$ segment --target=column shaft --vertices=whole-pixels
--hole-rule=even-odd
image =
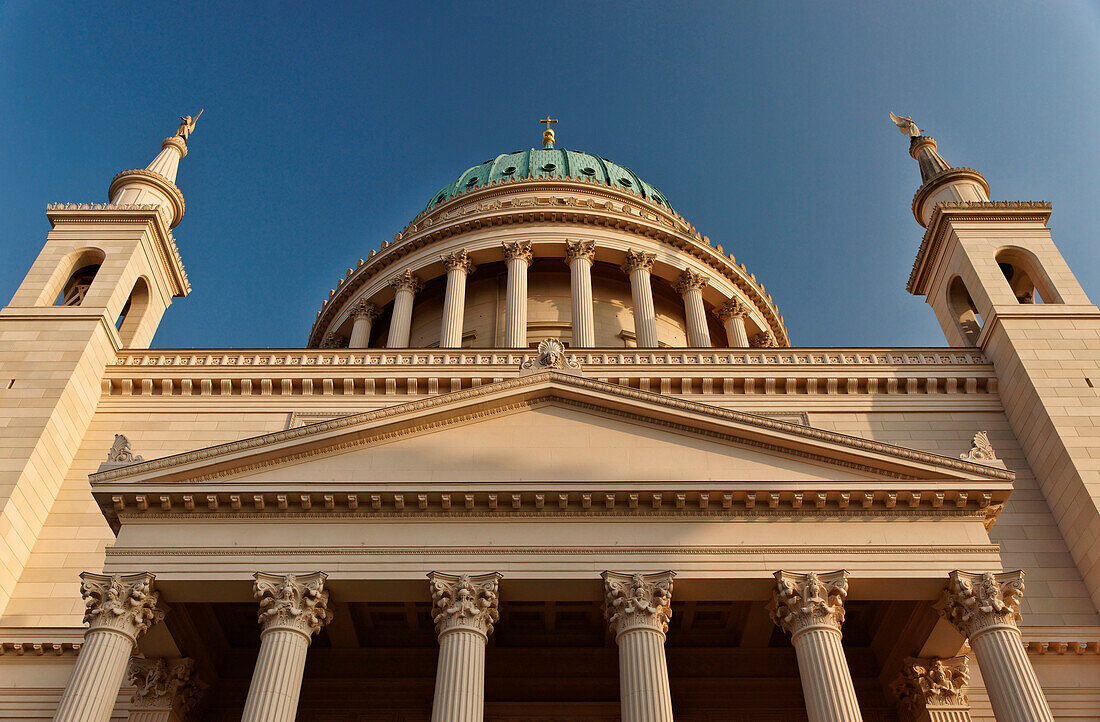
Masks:
[[[432,722],[482,722],[484,715],[484,678],[486,637],[478,631],[468,628],[455,628],[444,633],[439,640],[440,646],[432,715]]]
[[[86,634],[69,682],[64,692],[54,717],[55,722],[108,722],[114,708],[134,645],[134,639],[117,631],[106,629],[90,629]]]
[[[1022,644],[1019,632],[1015,627],[1002,627],[972,635],[970,639],[997,722],[1055,722]]]
[[[467,272],[459,267],[447,270],[447,282],[443,308],[440,343],[440,348],[460,348],[462,337]]]
[[[727,341],[730,348],[749,348],[749,342],[743,316],[730,316],[725,320],[724,324],[727,337]]]
[[[621,722],[673,722],[671,697],[664,644],[665,635],[656,629],[635,628],[618,637],[619,655],[621,709]]]
[[[409,343],[414,296],[413,291],[406,289],[398,289],[395,294],[395,298],[393,307],[387,344],[387,348],[407,348]]]
[[[792,643],[795,648],[809,722],[861,722],[861,716],[851,675],[844,654],[839,630],[823,627],[816,627],[805,630],[792,638]]]
[[[260,648],[241,722],[291,722],[295,719],[310,639],[304,633],[284,628],[272,628],[262,635]]]
[[[590,258],[576,256],[569,262],[571,277],[572,339],[572,346],[576,348],[590,348],[594,346],[594,316],[591,272],[592,262]]]
[[[354,319],[353,326],[349,342],[349,348],[367,348],[369,344],[369,339],[372,326],[372,320],[368,317],[362,316]]]
[[[683,295],[686,316],[689,346],[696,347],[711,347],[711,342],[703,302],[701,288],[690,288]]]
[[[507,259],[508,276],[507,280],[505,322],[504,346],[510,348],[527,348],[527,276],[528,260],[521,256],[513,256]]]
[[[649,269],[640,267],[631,270],[630,274],[635,330],[637,346],[641,348],[654,348],[658,346],[655,314]]]

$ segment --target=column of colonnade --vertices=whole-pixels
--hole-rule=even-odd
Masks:
[[[464,315],[466,284],[467,277],[476,270],[464,249],[441,257],[446,273],[446,288],[443,307],[440,337],[440,348],[461,348]]]
[[[531,241],[518,241],[513,243],[503,242],[503,247],[507,270],[506,304],[504,323],[504,348],[527,348],[527,272],[532,259]]]
[[[579,241],[567,240],[566,259],[570,271],[572,339],[571,345],[576,348],[590,348],[595,345],[594,334],[594,315],[591,271],[595,255],[595,244],[591,241]]]
[[[413,306],[415,294],[422,288],[422,281],[409,270],[406,270],[390,281],[389,285],[395,289],[395,295],[387,344],[387,348],[407,348],[410,336]]]
[[[655,311],[651,283],[651,271],[656,255],[637,251],[630,249],[621,268],[629,275],[631,287],[636,343],[639,348],[654,348],[658,346]]]
[[[692,347],[711,347],[711,341],[702,296],[702,289],[709,283],[709,279],[703,275],[687,269],[680,274],[676,284],[676,290],[681,294],[684,304],[687,329],[688,345]]]
[[[730,298],[714,310],[715,316],[723,323],[727,337],[727,343],[730,348],[749,348],[749,341],[745,323],[745,319],[749,314],[749,309],[737,299]]]
[[[369,347],[370,336],[373,322],[379,314],[377,307],[365,299],[361,299],[353,308],[351,313],[353,324],[348,346],[354,349],[365,348]]]
[[[998,722],[1054,722],[1024,648],[1017,624],[1023,588],[1022,573],[951,573],[940,612],[969,639]],[[54,718],[68,722],[108,722],[138,638],[162,617],[151,574],[115,575],[84,573],[82,590],[87,610],[85,640]],[[777,571],[769,610],[773,621],[792,636],[809,722],[858,722],[862,717],[841,642],[849,575],[844,570],[827,573]],[[289,722],[295,718],[310,641],[330,619],[325,573],[279,575],[259,572],[254,575],[261,643],[241,722]],[[671,610],[674,572],[644,574],[604,571],[605,615],[619,650],[621,719],[625,722],[673,722],[672,703],[664,646]],[[499,573],[473,575],[432,572],[428,579],[439,646],[433,712],[433,722],[475,722],[484,718],[485,646],[499,617]],[[909,659],[892,687],[901,705],[916,722],[968,722],[969,714],[963,690],[969,678],[965,659]],[[137,688],[138,719],[150,721],[181,719],[193,663],[189,660],[135,660],[129,679]]]

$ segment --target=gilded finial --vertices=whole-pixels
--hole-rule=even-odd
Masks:
[[[204,109],[200,109],[199,114],[193,117],[191,116],[180,116],[180,125],[175,134],[175,136],[181,137],[186,143],[191,132],[193,131],[196,124]]]
[[[554,147],[555,137],[554,131],[550,128],[550,124],[559,122],[557,119],[552,119],[549,115],[538,122],[546,124],[546,129],[543,134],[543,143],[544,149],[550,149]]]

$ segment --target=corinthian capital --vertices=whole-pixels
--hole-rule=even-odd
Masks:
[[[926,659],[910,658],[906,659],[903,669],[891,686],[902,707],[917,712],[927,709],[960,707],[969,705],[963,690],[970,679],[966,657],[956,657],[948,659]]]
[[[493,625],[499,618],[499,581],[503,575],[496,573],[473,575],[463,574],[456,575],[433,572],[428,575],[433,604],[433,619],[438,636],[458,628],[477,631],[487,637],[493,632]]]
[[[848,592],[847,571],[840,570],[835,572],[823,574],[812,572],[803,574],[779,571],[775,573],[776,586],[773,590],[769,611],[773,622],[793,636],[812,628],[827,627],[840,631],[845,616],[844,603]]]
[[[171,710],[181,719],[198,700],[207,686],[194,677],[194,660],[189,658],[167,660],[159,659],[131,659],[127,681],[137,689],[131,700],[136,707],[150,709]]]
[[[680,275],[676,283],[676,289],[678,293],[685,294],[691,290],[700,290],[706,286],[709,282],[709,278],[703,274],[697,273],[689,269],[685,269]]]
[[[755,334],[750,340],[750,346],[754,348],[774,348],[779,346],[775,338],[767,331]]]
[[[748,306],[744,304],[736,298],[731,298],[722,303],[721,305],[715,308],[713,312],[716,317],[723,322],[735,317],[739,317],[744,318],[750,314],[750,310]]]
[[[623,271],[629,274],[636,270],[642,270],[651,271],[656,255],[631,249],[627,251],[625,260],[622,266]]]
[[[364,319],[372,321],[378,317],[379,312],[377,307],[366,299],[361,299],[352,307],[350,316],[354,319]]]
[[[153,591],[154,575],[148,573],[128,575],[107,575],[85,572],[80,575],[82,581],[81,592],[85,606],[84,620],[89,626],[89,630],[108,629],[120,632],[130,637],[136,642],[137,638],[164,617],[164,612],[156,609],[160,593]]]
[[[273,629],[286,629],[299,632],[309,638],[329,622],[332,616],[328,609],[329,593],[323,588],[327,575],[322,572],[299,576],[293,574],[281,575],[258,572],[254,576],[254,596],[260,600],[258,618],[263,634]]]
[[[520,259],[529,265],[532,259],[532,246],[530,241],[518,241],[513,243],[503,242],[504,255],[506,260]]]
[[[476,270],[474,264],[469,260],[466,249],[463,249],[441,257],[444,267],[446,271],[460,271],[465,274],[469,274]]]
[[[999,573],[971,573],[956,570],[950,573],[947,589],[940,607],[941,614],[963,634],[970,638],[992,629],[1008,627],[1016,628],[1016,622],[1021,618],[1019,606],[1024,590],[1023,571]]]
[[[568,264],[575,260],[582,259],[591,262],[594,260],[595,252],[595,245],[594,241],[572,240],[566,240],[566,259]]]
[[[631,574],[606,571],[601,575],[605,584],[605,615],[611,631],[616,637],[635,629],[653,629],[665,635],[672,615],[671,605],[674,571],[651,574]]]
[[[411,270],[407,269],[400,273],[389,281],[389,285],[397,291],[407,291],[414,294],[421,289],[423,285],[420,279],[413,274]]]

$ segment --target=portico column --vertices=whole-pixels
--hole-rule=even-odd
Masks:
[[[466,282],[467,276],[476,269],[467,256],[467,252],[463,249],[442,257],[447,279],[441,326],[440,348],[461,348],[464,313]]]
[[[575,348],[590,348],[594,346],[594,319],[591,272],[595,253],[595,244],[591,241],[579,241],[567,240],[566,257],[571,276],[571,304],[572,338],[571,346]]]
[[[1022,643],[1017,623],[1020,618],[1019,605],[1024,589],[1022,571],[999,573],[974,573],[953,570],[950,575],[940,613],[963,634],[967,636],[981,670],[982,678],[998,722],[1053,722],[1053,717]]]
[[[440,645],[431,722],[484,722],[485,645],[499,616],[498,605],[499,573],[476,575],[456,575],[433,572],[428,575],[433,604],[433,617]]]
[[[674,571],[652,574],[630,574],[605,571],[602,575],[605,586],[605,616],[619,648],[621,722],[673,722],[673,716],[664,642],[671,614],[671,601]]]
[[[622,269],[630,276],[637,347],[643,348],[656,348],[658,345],[655,314],[651,284],[651,270],[656,255],[632,250],[628,250]]]
[[[527,271],[532,258],[531,241],[520,241],[512,243],[503,243],[505,257],[508,271],[506,299],[504,345],[508,348],[527,348]]]
[[[390,280],[389,285],[395,289],[395,296],[387,344],[387,348],[407,348],[409,343],[414,297],[422,286],[421,281],[409,269]]]
[[[890,686],[898,698],[900,707],[908,712],[909,718],[914,722],[970,722],[970,708],[963,689],[970,680],[966,657],[955,657],[948,659],[929,659],[907,658],[898,677]]]
[[[714,314],[723,323],[727,337],[728,348],[749,348],[749,343],[744,318],[749,315],[749,308],[735,298],[731,298],[715,309]]]
[[[189,658],[165,659],[131,659],[128,675],[128,682],[137,689],[132,698],[133,707],[126,722],[181,722],[189,710],[198,700],[206,686],[194,677],[194,660]]]
[[[365,299],[361,299],[353,308],[351,315],[354,320],[348,347],[354,349],[368,348],[373,321],[378,315],[378,310],[376,306]]]
[[[321,571],[302,576],[272,574],[259,572],[254,575],[254,596],[260,599],[258,617],[261,628],[261,644],[244,708],[241,722],[293,722],[296,715],[307,653],[312,637],[332,618],[328,608],[328,592],[323,588],[327,575]]]
[[[848,590],[847,572],[841,570],[826,574],[809,573],[803,574],[779,571],[775,573],[776,584],[769,609],[773,621],[790,635],[796,654],[809,722],[862,722],[851,674],[843,652],[841,629],[844,618],[844,604]]]
[[[709,280],[706,276],[687,269],[682,272],[677,281],[676,288],[683,298],[687,325],[688,345],[692,347],[711,347],[711,342],[702,297],[702,289],[708,284]]]
[[[110,717],[124,677],[130,657],[139,637],[165,615],[157,609],[159,594],[153,590],[154,574],[108,575],[85,572],[80,575],[82,582],[81,591],[85,606],[84,622],[88,625],[81,650],[54,717],[56,722],[106,722]]]

